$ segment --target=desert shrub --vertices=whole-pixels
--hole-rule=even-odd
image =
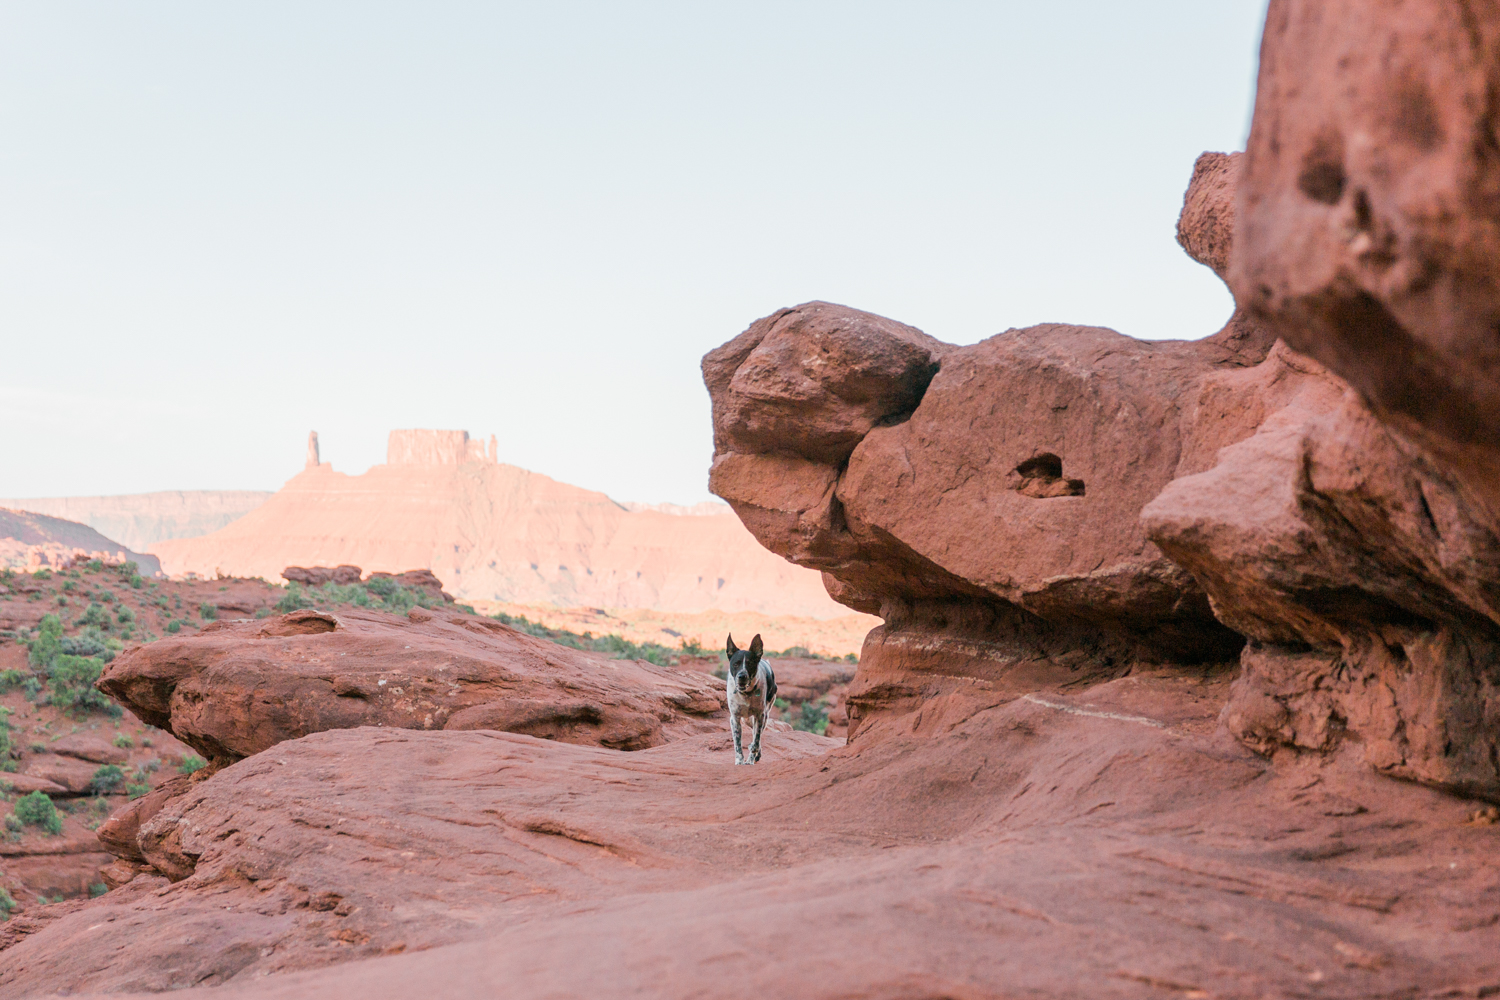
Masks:
[[[128,798],[132,800],[139,798],[147,794],[151,791],[151,784],[144,782],[138,783],[126,783],[125,790]]]
[[[8,921],[10,915],[17,907],[15,900],[6,889],[0,886],[0,921]]]
[[[144,583],[143,578],[138,575],[134,575],[128,581],[129,585],[134,589],[141,589]]]
[[[169,621],[165,627],[165,631],[172,634],[178,633],[182,629],[183,622],[174,618],[173,620]]]
[[[56,599],[57,606],[62,607],[67,607],[69,603],[68,599],[65,596],[59,595]]]
[[[135,616],[133,612],[127,607],[121,605],[118,610],[116,617],[117,621],[122,624],[126,624],[134,622]]]
[[[62,819],[48,796],[40,790],[19,798],[14,807],[14,815],[25,825],[40,827],[50,834],[55,835],[62,831]]]
[[[84,564],[83,571],[91,573],[97,573],[104,570],[104,564],[102,560],[94,559]]]
[[[73,580],[69,579],[64,582],[61,589],[65,592],[70,593],[77,589],[77,583]]]
[[[52,576],[50,569],[44,567],[36,571],[32,575],[33,579],[41,581],[51,580]]]
[[[100,590],[97,594],[98,599],[105,604],[113,603],[116,599],[115,595],[110,590]]]
[[[103,666],[98,659],[60,654],[48,671],[48,685],[51,691],[49,701],[53,706],[66,710],[85,710],[96,709],[108,711],[112,714],[120,714],[120,708],[93,687],[100,675]]]
[[[0,706],[0,761],[8,761],[14,750],[11,734],[13,729],[9,720],[14,711],[8,707]]]
[[[0,671],[0,692],[12,690],[23,685],[27,680],[32,678],[31,674],[15,669]]]
[[[206,621],[211,621],[216,619],[217,613],[217,606],[209,602],[204,602],[198,607],[200,618]]]
[[[512,616],[501,612],[491,617],[522,632],[573,648],[606,653],[617,659],[641,659],[660,665],[669,665],[674,662],[675,651],[660,644],[631,642],[616,634],[596,637],[589,633],[578,634],[567,630],[553,629],[531,621],[524,616]]]
[[[195,754],[190,754],[183,757],[178,767],[179,772],[185,774],[192,774],[206,766],[207,762],[202,757]]]
[[[306,596],[300,584],[293,582],[288,585],[287,591],[275,605],[276,612],[286,613],[304,608],[312,607],[314,602]]]
[[[404,588],[391,577],[379,577],[365,582],[361,585],[368,591],[383,598],[388,596]]]
[[[89,894],[91,898],[96,898],[105,894],[108,892],[108,885],[102,883],[94,883],[89,886]]]
[[[95,602],[90,604],[82,616],[75,621],[76,626],[91,626],[106,630],[111,627],[110,616],[100,603]]]
[[[118,641],[104,635],[97,626],[88,626],[75,636],[63,637],[60,642],[60,653],[68,655],[90,657],[95,657],[106,663],[113,659],[117,648],[121,645]]]
[[[91,791],[98,795],[110,794],[124,782],[125,776],[123,769],[117,765],[110,764],[99,767],[92,776],[89,787]]]
[[[24,831],[25,824],[13,813],[6,815],[4,822],[4,828],[8,833],[18,835]]]
[[[683,655],[696,657],[700,657],[710,655],[709,651],[705,649],[697,639],[682,638],[679,642],[679,652]]]
[[[273,609],[266,607],[264,607],[257,610],[254,616],[257,619],[263,619],[270,616],[275,613]]]
[[[121,733],[116,736],[112,742],[115,747],[123,749],[131,749],[134,745],[132,738],[127,734]]]
[[[39,624],[37,634],[28,644],[29,655],[28,659],[32,666],[44,668],[61,652],[61,643],[63,627],[59,617],[53,614],[43,616]]]
[[[822,735],[826,732],[828,725],[827,711],[819,702],[805,701],[800,705],[799,712],[790,720],[794,729]]]
[[[137,767],[138,774],[143,775],[147,773],[153,773],[160,769],[161,763],[160,758],[152,758]],[[142,746],[147,748],[151,747],[152,743],[150,739],[142,739]]]

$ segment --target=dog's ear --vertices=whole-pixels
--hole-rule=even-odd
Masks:
[[[730,633],[727,638],[726,651],[728,656],[732,657],[739,651],[732,638],[732,633]]]
[[[759,659],[763,653],[763,646],[761,634],[756,634],[752,640],[749,648],[749,652],[752,658]]]

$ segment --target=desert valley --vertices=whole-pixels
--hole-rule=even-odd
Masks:
[[[1495,94],[1500,94],[1500,8],[1470,4],[1271,1],[1247,148],[1183,162],[1179,247],[1234,293],[1233,315],[1195,340],[1138,340],[1103,327],[1044,322],[961,345],[850,305],[805,301],[722,332],[700,365],[713,413],[704,473],[719,504],[630,503],[498,461],[498,444],[459,430],[390,429],[384,461],[357,475],[334,470],[313,434],[281,489],[0,500],[0,995],[206,998],[584,996],[884,998],[1419,998],[1500,996],[1500,220]],[[743,648],[758,633],[778,684],[759,762],[740,765],[729,722],[746,695],[723,648],[729,632]]]

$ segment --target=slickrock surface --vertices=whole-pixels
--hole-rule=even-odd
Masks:
[[[0,985],[11,995],[220,986],[188,996],[396,998],[418,995],[1003,996],[1309,995],[1351,997],[1486,990],[1500,983],[1500,877],[1492,858],[1500,827],[1473,824],[1463,803],[1413,785],[1388,782],[1338,757],[1262,762],[1215,725],[1228,677],[1161,673],[1128,677],[1077,695],[1046,691],[967,718],[940,719],[941,709],[876,727],[847,749],[805,734],[771,733],[762,766],[734,768],[725,737],[700,736],[639,754],[498,734],[347,729],[287,742],[205,779],[146,824],[160,855],[184,880],[142,875],[0,952]]]
[[[161,542],[151,547],[171,575],[260,577],[275,581],[284,567],[360,566],[367,572],[397,573],[428,566],[445,590],[464,603],[479,600],[697,613],[712,610],[835,619],[848,612],[828,597],[817,573],[792,565],[761,548],[729,510],[718,504],[694,510],[629,509],[609,497],[488,459],[463,432],[394,431],[387,463],[354,477],[339,472],[326,462],[303,470],[261,506],[218,531],[202,537]]]
[[[307,609],[261,620],[218,621],[191,638],[168,638],[124,652],[106,667],[97,686],[146,722],[169,731],[214,762],[226,763],[260,752],[283,741],[326,730],[370,726],[428,729],[498,729],[626,749],[643,749],[683,735],[723,728],[724,693],[716,680],[640,661],[616,660],[531,637],[497,621],[461,613],[413,608],[407,617],[353,609],[336,615]]]

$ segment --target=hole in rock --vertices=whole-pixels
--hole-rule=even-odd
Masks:
[[[1014,470],[1021,480],[1014,487],[1020,494],[1034,498],[1051,498],[1069,496],[1082,496],[1086,493],[1084,480],[1064,478],[1062,462],[1059,456],[1051,453],[1042,453],[1020,463]]]
[[[1346,182],[1346,172],[1343,164],[1344,152],[1342,137],[1332,132],[1326,132],[1318,137],[1304,156],[1297,182],[1298,189],[1308,197],[1321,203],[1332,205],[1340,201]]]

